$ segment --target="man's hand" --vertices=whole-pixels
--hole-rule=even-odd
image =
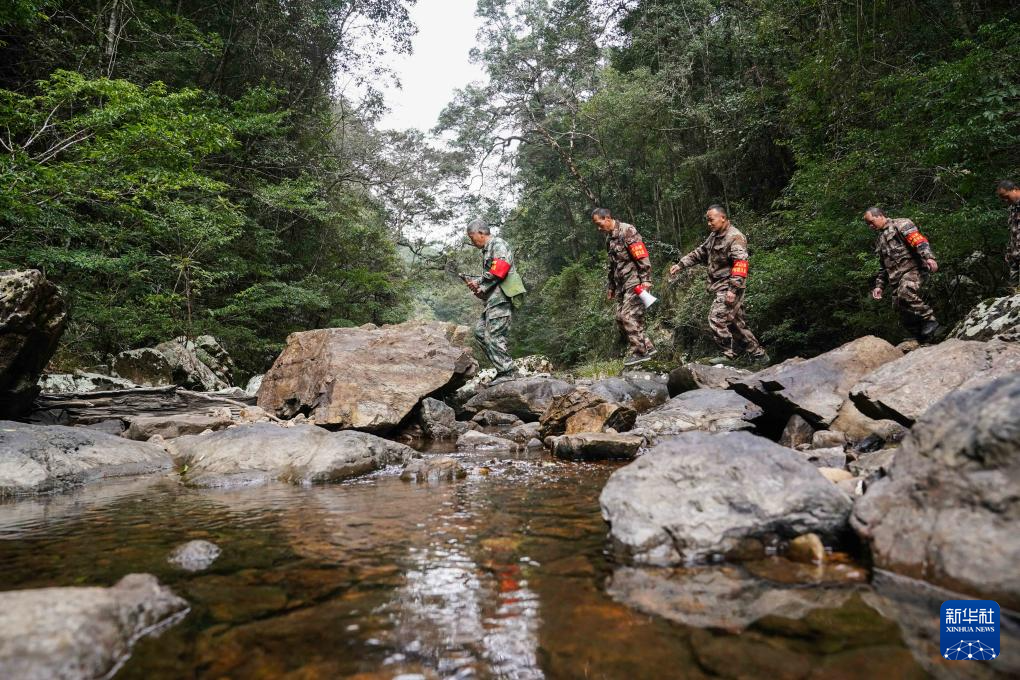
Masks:
[[[670,267],[669,272],[670,276],[676,276],[683,268],[680,263],[675,263]]]
[[[613,300],[615,296],[615,294],[613,290],[607,290],[607,299],[609,300]]]
[[[480,287],[477,281],[469,280],[465,282],[467,286],[473,293],[477,295],[479,293]]]
[[[934,273],[938,271],[938,265],[935,259],[929,258],[924,261],[929,272]]]
[[[730,290],[726,292],[725,301],[727,305],[733,305],[737,298],[736,291]]]
[[[881,300],[883,296],[883,289],[876,286],[871,292],[872,298],[875,300]]]
[[[651,282],[646,282],[648,283],[644,283],[640,284],[643,289],[645,290],[649,290],[651,289],[653,285]]]

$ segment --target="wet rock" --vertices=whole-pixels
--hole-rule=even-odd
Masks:
[[[145,474],[169,469],[173,466],[170,457],[160,447],[142,442],[136,442],[88,428],[31,425],[8,421],[0,421],[0,497],[55,491],[105,478]]]
[[[813,533],[809,533],[797,537],[790,541],[786,554],[787,559],[796,562],[806,564],[822,564],[825,560],[826,554],[825,547],[820,537]]]
[[[600,433],[580,433],[553,437],[552,448],[555,457],[571,460],[633,460],[644,441],[641,437],[622,434]]]
[[[743,540],[774,534],[782,538],[813,532],[832,539],[844,530],[851,505],[850,500],[796,452],[749,433],[733,432],[714,435],[691,431],[662,442],[633,463],[613,473],[599,498],[603,516],[610,524],[613,543],[622,554],[639,564],[674,565],[708,559],[737,549]]]
[[[543,443],[540,439],[536,438],[530,438],[526,444],[526,448],[531,449],[536,449],[543,448]]]
[[[1015,529],[1020,521],[1020,374],[1015,373],[991,383],[953,392],[930,409],[915,425],[903,443],[885,477],[872,484],[856,504],[851,525],[870,546],[875,566],[963,593],[997,601],[1003,608],[1020,609],[1020,583],[1015,566],[1020,562],[1020,536]]]
[[[244,390],[247,395],[252,396],[256,396],[261,386],[265,374],[259,374],[250,378]]]
[[[85,425],[84,427],[109,434],[114,435],[121,436],[127,427],[124,421],[118,418],[112,418]]]
[[[780,437],[779,444],[791,448],[795,448],[812,443],[815,430],[808,422],[798,415],[794,414],[788,421]]]
[[[430,438],[436,440],[455,439],[469,429],[468,424],[457,421],[454,409],[442,401],[431,398],[422,399],[419,415],[419,422],[425,435]]]
[[[508,426],[515,427],[523,424],[523,421],[515,415],[486,409],[479,412],[472,418],[472,422],[487,427],[493,427]]]
[[[42,393],[47,394],[74,393],[87,393],[101,391],[131,389],[139,387],[130,381],[122,378],[101,374],[77,371],[72,374],[46,374],[41,376],[38,383]]]
[[[290,334],[283,352],[265,376],[258,394],[258,405],[277,416],[288,419],[304,411],[320,424],[374,431],[393,430],[412,411],[422,398],[437,392],[455,389],[478,368],[470,350],[468,328],[440,322],[409,322],[401,324],[373,327],[321,329]]]
[[[218,415],[186,414],[188,413],[150,416],[138,416],[128,419],[128,427],[122,436],[137,441],[148,441],[153,435],[159,435],[166,440],[182,436],[199,434],[207,430],[216,431],[228,427],[235,422],[228,416]]]
[[[465,411],[472,414],[488,409],[513,414],[527,422],[536,421],[545,413],[555,398],[573,390],[573,386],[563,380],[543,377],[530,377],[505,382],[482,390],[468,401],[464,406]]]
[[[193,540],[176,547],[168,558],[168,562],[186,571],[195,572],[204,570],[211,566],[221,553],[221,548],[214,543],[203,540]]]
[[[463,434],[457,439],[456,446],[458,450],[484,451],[507,450],[513,450],[518,447],[518,443],[514,441],[500,437],[475,431],[468,431]]]
[[[733,381],[732,388],[739,394],[759,405],[766,411],[766,416],[775,422],[786,423],[793,414],[799,414],[816,429],[826,429],[835,418],[849,391],[862,377],[883,365],[900,358],[902,354],[886,341],[873,336],[864,336],[833,350],[807,360],[792,360],[770,367],[741,380]]]
[[[841,447],[833,447],[826,449],[814,449],[798,452],[801,455],[813,465],[820,468],[842,468],[846,465],[847,455]]]
[[[502,436],[515,442],[520,443],[528,442],[533,439],[540,438],[540,424],[537,422],[523,424],[512,428],[503,434]],[[541,446],[541,441],[538,445]]]
[[[590,392],[603,397],[607,403],[617,404],[634,410],[639,413],[660,405],[666,402],[669,398],[667,386],[667,380],[665,376],[650,372],[633,370],[624,372],[620,377],[607,378],[593,382],[588,388]]]
[[[722,432],[752,429],[754,420],[762,415],[762,409],[733,391],[716,389],[699,389],[682,393],[660,406],[638,416],[630,433],[642,436],[651,442],[673,435],[691,431]]]
[[[951,337],[963,340],[972,340],[985,341],[995,339],[1012,342],[1020,342],[1020,293],[1015,295],[986,300],[975,307],[951,332]]]
[[[851,399],[847,399],[842,405],[836,418],[831,425],[831,430],[844,433],[849,441],[860,441],[876,435],[883,442],[898,442],[905,436],[908,430],[904,425],[894,420],[886,419],[873,419],[860,412]]]
[[[38,383],[40,375],[55,352],[64,329],[66,318],[66,306],[56,286],[37,270],[0,270],[0,418],[17,417],[27,413],[40,390]]]
[[[818,430],[812,435],[811,444],[812,449],[840,448],[844,447],[847,442],[847,436],[845,432],[833,430]]]
[[[1020,344],[998,341],[982,342],[951,339],[939,344],[921,348],[864,376],[849,392],[853,402],[862,413],[876,419],[889,418],[909,427],[916,421],[935,403],[955,389],[966,389],[985,384],[999,377],[1020,371]]]
[[[406,464],[400,476],[401,480],[421,483],[445,481],[453,481],[464,477],[468,474],[458,460],[447,456],[434,456],[414,459]]]
[[[606,428],[612,428],[618,431],[628,430],[633,426],[637,413],[630,407],[608,401],[604,393],[596,393],[588,387],[582,387],[555,398],[540,419],[541,437],[555,436],[569,432],[598,432]]]
[[[180,437],[165,444],[178,465],[187,465],[184,482],[193,487],[227,487],[257,485],[276,480],[297,484],[336,482],[410,460],[415,452],[408,447],[367,433],[352,431],[331,432],[316,426],[283,428],[268,422],[242,425],[208,434]]]
[[[966,596],[876,569],[872,582],[872,588],[861,595],[865,603],[898,625],[900,635],[919,664],[934,678],[961,678],[967,680],[988,680],[1020,677],[1020,655],[1010,650],[1020,649],[1020,625],[1015,618],[1003,615],[1000,619],[1000,642],[1003,653],[993,661],[970,663],[945,659],[941,648],[937,614],[946,600],[970,599]]]
[[[799,620],[815,609],[834,609],[842,605],[854,591],[846,589],[788,587],[749,576],[735,566],[704,567],[676,570],[622,567],[615,570],[607,592],[613,599],[646,613],[664,618],[697,629],[711,628],[738,632],[767,617]]]
[[[687,363],[670,372],[668,378],[668,391],[670,398],[682,393],[698,389],[726,389],[729,385],[731,380],[739,380],[751,375],[751,371],[720,365],[716,366],[696,363]]]
[[[162,625],[170,625],[187,610],[187,603],[149,574],[130,574],[110,588],[94,587],[49,588],[0,592],[0,676],[20,680],[51,680],[108,677],[127,657],[137,639],[152,632]]]

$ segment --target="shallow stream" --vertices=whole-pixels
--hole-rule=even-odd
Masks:
[[[864,582],[865,570],[849,562],[822,569],[793,564],[777,558],[743,567],[721,566],[664,572],[613,566],[597,496],[615,465],[563,463],[537,453],[515,455],[458,455],[471,472],[465,480],[430,485],[401,482],[393,469],[344,484],[303,488],[282,485],[229,491],[185,489],[168,477],[107,482],[70,494],[0,505],[0,567],[4,589],[113,583],[129,572],[151,572],[193,605],[186,619],[160,636],[140,641],[118,679],[189,678],[612,678],[617,679],[731,677],[804,678],[907,678],[928,676],[907,644],[887,602]],[[188,575],[165,562],[175,545],[199,538],[216,542],[224,552],[208,571]]]

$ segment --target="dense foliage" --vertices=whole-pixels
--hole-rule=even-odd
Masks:
[[[238,2],[19,0],[0,15],[0,267],[40,267],[64,289],[72,306],[72,320],[62,348],[64,364],[96,362],[121,349],[163,341],[175,335],[210,332],[220,338],[248,372],[265,368],[288,332],[313,327],[402,320],[409,310],[409,291],[393,234],[386,188],[395,181],[385,149],[400,147],[401,135],[383,135],[372,127],[382,105],[369,86],[356,103],[335,88],[339,75],[369,83],[378,75],[378,56],[387,50],[407,50],[414,29],[400,0],[315,0]]]
[[[995,180],[1020,175],[1020,6],[1004,0],[926,0],[904,3],[881,0],[643,0],[620,3],[597,0],[480,0],[478,9],[486,21],[478,54],[490,73],[489,85],[464,89],[442,120],[462,150],[480,159],[502,157],[507,192],[518,199],[504,214],[504,232],[528,264],[532,287],[544,281],[517,322],[518,351],[544,351],[563,361],[602,357],[613,351],[611,313],[602,300],[603,246],[587,215],[598,204],[642,230],[658,271],[705,238],[704,208],[722,202],[751,241],[752,254],[748,306],[751,322],[774,354],[813,353],[868,332],[896,340],[903,335],[889,307],[868,299],[869,280],[878,266],[861,215],[870,204],[913,219],[931,239],[943,269],[926,286],[940,319],[952,323],[979,298],[1002,289],[1005,215],[994,195]],[[666,293],[655,323],[675,339],[677,352],[708,352],[702,270],[694,270],[667,293],[660,275],[658,293]]]

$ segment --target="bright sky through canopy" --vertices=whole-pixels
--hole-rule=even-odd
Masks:
[[[481,22],[474,16],[477,0],[420,0],[409,12],[419,31],[413,41],[413,55],[394,55],[391,66],[401,80],[402,90],[390,87],[384,89],[386,101],[391,110],[380,122],[380,127],[396,129],[414,127],[427,131],[436,124],[441,111],[452,98],[454,90],[485,77],[481,66],[469,62],[468,52],[476,43],[476,34]]]

